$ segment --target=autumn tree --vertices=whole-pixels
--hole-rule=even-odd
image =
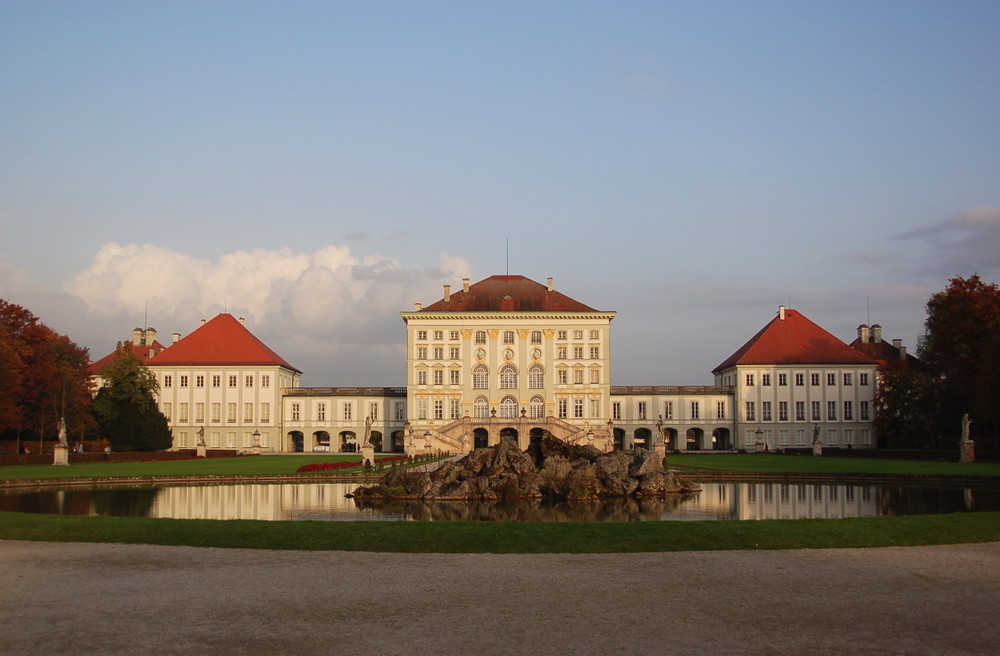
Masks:
[[[100,437],[109,441],[114,449],[120,451],[149,451],[168,449],[173,443],[167,419],[158,408],[155,399],[158,386],[155,376],[126,344],[118,344],[115,359],[101,372],[104,384],[98,392],[93,403],[94,413],[98,423],[98,433]]]
[[[945,440],[955,441],[959,435],[962,415],[968,413],[973,420],[973,437],[995,438],[1000,432],[1000,309],[1000,288],[994,283],[984,283],[977,274],[967,278],[952,278],[945,290],[933,295],[927,304],[925,331],[920,347],[921,358],[940,376],[940,388],[937,431]]]
[[[932,445],[931,432],[934,422],[934,411],[935,380],[924,371],[914,368],[906,359],[900,358],[880,364],[878,372],[878,382],[874,402],[876,410],[874,422],[875,431],[883,448],[925,448]]]

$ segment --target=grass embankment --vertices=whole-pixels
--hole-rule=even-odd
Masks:
[[[702,550],[756,550],[904,546],[1000,541],[1000,513],[979,513],[828,520],[801,520],[593,523],[489,522],[301,522],[221,521],[62,516],[0,513],[0,539],[69,542],[101,542],[258,549],[365,551],[404,553],[629,553]]]
[[[770,454],[722,454],[714,455],[692,454],[667,454],[667,466],[684,473],[720,471],[740,473],[807,474],[856,474],[934,476],[971,476],[1000,477],[1000,463],[970,463],[882,459],[797,456]]]

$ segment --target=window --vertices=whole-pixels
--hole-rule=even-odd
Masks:
[[[843,385],[846,386],[851,386],[852,384],[852,374],[850,373],[844,373],[843,376]]]
[[[645,401],[639,401],[637,404],[637,413],[638,419],[642,420],[646,420],[647,410],[647,406]]]
[[[472,376],[473,386],[474,389],[488,389],[488,368],[483,365],[477,365],[473,370]]]
[[[394,408],[395,406],[395,419],[398,421],[404,421],[406,417],[406,406],[404,402],[396,402]]]
[[[227,403],[227,423],[236,423],[237,419],[237,403]]]
[[[590,417],[598,417],[601,415],[600,410],[600,399],[591,399],[590,406]]]
[[[574,384],[583,384],[583,369],[573,369],[573,380]]]
[[[573,358],[578,360],[583,358],[583,346],[573,346]]]
[[[557,347],[557,359],[567,359],[567,349],[565,346]]]
[[[503,344],[511,345],[515,343],[515,335],[514,331],[507,330],[503,332]]]
[[[269,388],[270,386],[270,375],[264,373],[261,377],[261,387],[264,388]]]
[[[600,370],[595,368],[590,370],[590,383],[595,384],[600,384]]]
[[[511,396],[505,396],[500,403],[500,417],[505,418],[516,418],[518,415],[518,404],[515,398]]]
[[[853,402],[849,400],[845,400],[844,403],[843,419],[846,421],[853,421]]]
[[[433,350],[435,360],[444,360],[444,348],[440,346],[435,346]]]
[[[268,402],[261,403],[260,418],[260,423],[270,423],[270,403]]]
[[[443,340],[443,331],[439,330],[435,331],[434,332],[434,340],[439,341]]]
[[[754,386],[755,383],[754,378],[754,374],[747,374],[745,378],[745,382],[746,386]]]
[[[663,415],[665,419],[672,420],[673,418],[673,401],[664,401],[664,411]]]
[[[458,346],[450,347],[450,359],[455,360],[460,359],[460,350]]]
[[[789,418],[788,413],[788,401],[778,401],[779,409],[779,414],[778,421],[788,421]]]
[[[860,419],[863,421],[868,421],[870,418],[870,406],[868,401],[860,401]]]
[[[243,419],[244,423],[253,423],[253,403],[244,403],[244,417]]]
[[[187,375],[182,375],[179,377],[180,387],[185,388],[189,387],[188,386],[189,380],[189,376]]]
[[[566,340],[567,338],[567,331],[565,330],[561,330],[557,331],[557,339],[560,340]]]
[[[450,331],[450,340],[456,341],[455,340],[460,340],[460,335],[459,331]]]
[[[195,422],[199,423],[203,423],[205,420],[205,403],[201,402],[195,404]]]
[[[474,340],[476,344],[486,344],[486,338],[487,336],[485,331],[476,331],[475,333]]]
[[[529,388],[536,389],[544,388],[544,370],[542,366],[538,365],[534,365],[529,368]]]
[[[450,375],[450,385],[460,385],[460,377],[461,373],[459,369],[453,369],[449,371]]]
[[[461,402],[460,398],[455,397],[450,399],[449,398],[450,416],[451,419],[458,419],[460,416],[460,410]]]
[[[420,340],[426,340],[427,338],[427,331],[425,330],[421,330],[417,331],[417,339]]]
[[[583,418],[583,399],[578,397],[574,398],[573,418]]]
[[[424,420],[427,419],[427,410],[428,408],[426,399],[417,399],[417,409],[418,419]]]
[[[558,399],[557,404],[557,417],[563,419],[567,418],[567,412],[568,404],[566,399]]]
[[[245,387],[248,388],[252,388],[254,385],[254,376],[252,375],[249,375],[245,376]]]
[[[162,413],[169,422],[172,418],[172,404],[168,402],[162,404]]]
[[[316,421],[326,421],[326,402],[318,402],[316,405]]]
[[[221,403],[211,403],[211,419],[212,423],[221,423]],[[293,419],[298,419],[293,414]],[[294,411],[294,405],[293,408]]]
[[[428,351],[426,346],[421,346],[417,348],[417,359],[422,360],[426,360]]]
[[[342,409],[342,417],[344,421],[349,421],[353,420],[353,402],[344,402]]]
[[[533,396],[530,401],[530,416],[533,418],[544,418],[545,414],[544,402],[541,396]]]
[[[769,374],[762,374],[761,379],[761,385],[764,386],[770,386],[771,384],[771,375]]]
[[[205,376],[203,375],[197,375],[196,378],[196,387],[199,388],[204,388],[205,384]]]
[[[530,333],[530,344],[542,344],[542,332],[538,330],[535,330]]]
[[[443,385],[443,381],[444,371],[439,369],[433,371],[433,377],[434,385]]]
[[[172,387],[172,382],[173,378],[172,375],[167,374],[169,375],[164,375],[163,384],[163,388],[168,388]]]
[[[827,384],[828,386],[832,386],[836,385],[836,374],[832,373],[828,373],[827,376]]]
[[[567,370],[563,369],[559,369],[561,370],[557,370],[557,383],[563,385],[567,384]]]
[[[869,386],[869,380],[868,373],[859,373],[859,386]]]
[[[700,401],[692,401],[690,405],[691,413],[691,419],[700,419]]]
[[[778,445],[781,447],[789,447],[789,431],[786,429],[782,429],[778,431]],[[783,485],[781,489],[782,493],[782,499],[787,502],[787,485]]]
[[[821,406],[819,401],[811,401],[811,421],[817,421],[821,420]]]
[[[488,403],[485,397],[480,396],[475,399],[474,404],[474,416],[477,418],[489,418],[489,412]]]
[[[221,386],[221,376],[219,375],[213,375],[212,378],[212,387],[215,388],[220,388]]]
[[[590,346],[590,359],[599,359],[599,350],[600,352],[599,346]]]
[[[237,387],[237,382],[238,378],[237,375],[233,374],[234,375],[229,375],[228,380],[228,387],[233,388]]]
[[[437,420],[443,419],[444,415],[444,403],[442,399],[435,399],[433,403],[433,418]]]
[[[427,373],[424,369],[417,372],[417,385],[427,385]]]
[[[827,420],[833,421],[837,419],[836,402],[834,401],[828,401],[827,406]]]
[[[301,408],[300,403],[296,402],[291,404],[291,419],[294,421],[299,421],[300,419]]]
[[[805,421],[805,403],[802,401],[795,401],[795,411],[796,421]]]
[[[751,401],[747,401],[745,404],[745,421],[756,421],[755,416],[755,402]]]
[[[820,376],[818,373],[814,373],[810,375],[811,385],[814,386],[819,386],[820,384]]]
[[[621,420],[621,402],[612,402],[612,418],[616,420]]]
[[[762,411],[762,421],[772,421],[772,405],[770,401],[761,401]]]
[[[796,436],[795,438],[796,442],[796,446],[806,446],[806,431],[803,429],[796,429]],[[800,492],[801,494],[805,490],[804,486],[799,486]]]
[[[578,340],[583,339],[583,331],[581,330],[575,330],[573,331],[574,339]]]
[[[368,417],[373,421],[378,421],[379,417],[379,404],[376,402],[370,402],[368,408]]]
[[[795,373],[795,385],[798,386],[803,386],[804,384],[804,374],[799,373]]]
[[[500,371],[500,389],[516,389],[518,385],[517,380],[517,369],[511,365],[504,365]]]
[[[599,335],[599,331],[597,330],[591,330],[589,334],[591,340],[595,340],[600,338]]]
[[[778,385],[781,386],[787,386],[787,374],[781,373],[782,374],[778,374]]]
[[[845,445],[854,445],[854,433],[853,429],[844,429],[844,439]]]
[[[862,446],[871,446],[871,431],[868,429],[860,429],[861,443]]]

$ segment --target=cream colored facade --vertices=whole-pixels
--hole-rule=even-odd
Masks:
[[[282,400],[282,430],[285,437],[281,450],[289,452],[357,452],[367,436],[374,445],[377,452],[401,452],[403,448],[403,431],[406,421],[406,388],[353,387],[319,388],[311,387],[287,389]]]

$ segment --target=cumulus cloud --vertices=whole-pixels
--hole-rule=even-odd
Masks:
[[[199,318],[210,318],[223,309],[244,317],[254,333],[290,362],[316,376],[319,384],[397,384],[403,374],[398,351],[403,340],[398,312],[411,308],[414,301],[433,302],[441,295],[441,284],[454,284],[472,270],[466,258],[445,254],[439,255],[435,264],[424,269],[406,269],[392,258],[374,255],[356,258],[346,246],[327,245],[311,253],[300,253],[287,249],[256,249],[225,254],[214,260],[197,258],[152,244],[121,244],[113,242],[103,245],[88,268],[70,279],[65,291],[83,301],[91,315],[140,317],[148,311],[151,325],[155,320],[163,331],[186,333],[196,328]],[[368,373],[388,370],[391,366],[398,370],[394,380],[370,380]],[[381,362],[389,353],[394,356],[392,362]],[[122,326],[121,333],[126,333],[132,326]]]
[[[1000,277],[1000,206],[980,206],[934,223],[898,234],[896,239],[923,242],[929,255],[922,261],[920,269],[928,273],[948,276],[959,275],[965,276],[977,273],[988,278]]]

